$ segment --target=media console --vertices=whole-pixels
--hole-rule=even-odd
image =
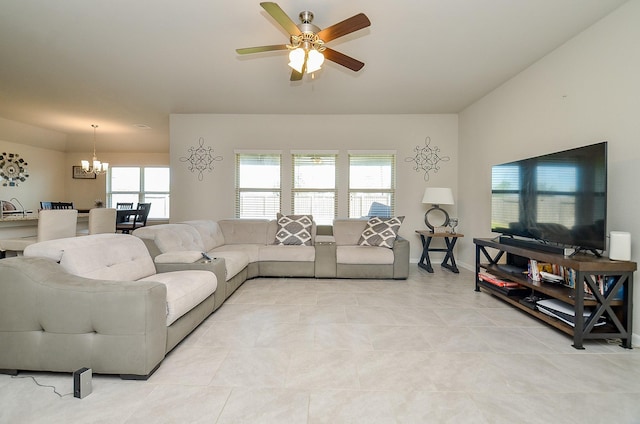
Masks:
[[[476,247],[475,291],[483,290],[499,298],[517,308],[536,317],[557,329],[573,337],[573,346],[577,349],[583,349],[583,342],[587,339],[621,339],[621,346],[631,349],[632,329],[633,272],[637,269],[637,263],[629,261],[613,261],[603,257],[595,257],[591,255],[577,254],[568,257],[563,254],[553,253],[502,243],[493,239],[475,238],[474,243]],[[513,272],[513,263],[520,265],[533,259],[540,263],[554,264],[565,269],[571,269],[575,274],[575,284],[573,289],[562,284],[531,280],[524,272]],[[532,297],[559,300],[573,307],[575,314],[574,324],[570,325],[561,320],[539,311],[533,303],[526,301]],[[483,270],[501,279],[518,284],[517,291],[511,287],[501,287],[486,283],[478,277]],[[601,291],[598,281],[605,278],[611,282],[610,286]],[[585,310],[592,312],[584,316]],[[604,320],[606,324],[598,325]]]

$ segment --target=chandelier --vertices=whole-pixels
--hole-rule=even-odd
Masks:
[[[88,174],[93,173],[97,175],[106,173],[108,169],[109,165],[108,163],[99,161],[96,156],[96,130],[99,126],[95,124],[92,124],[93,129],[94,133],[93,142],[93,157],[91,162],[87,160],[81,160],[82,171]]]

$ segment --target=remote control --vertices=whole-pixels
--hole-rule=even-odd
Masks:
[[[210,256],[205,252],[203,252],[201,253],[203,258],[207,260],[212,260],[211,256]]]

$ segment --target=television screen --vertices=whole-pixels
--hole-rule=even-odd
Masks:
[[[544,242],[592,250],[606,250],[607,164],[607,141],[591,145],[498,165],[492,166],[492,198],[491,227],[493,232],[539,240]]]

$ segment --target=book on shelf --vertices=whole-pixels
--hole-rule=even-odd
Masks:
[[[607,276],[599,275],[592,275],[593,281],[597,287],[598,291],[601,295],[608,295],[618,281],[620,276],[611,275]],[[622,285],[617,291],[613,299],[618,300],[624,299],[624,285]],[[584,290],[586,295],[594,296],[593,290],[589,286],[585,280],[584,286]]]
[[[478,274],[479,278],[484,281],[492,284],[499,287],[519,287],[519,284],[511,281],[502,280],[494,275],[486,272],[482,272]]]

